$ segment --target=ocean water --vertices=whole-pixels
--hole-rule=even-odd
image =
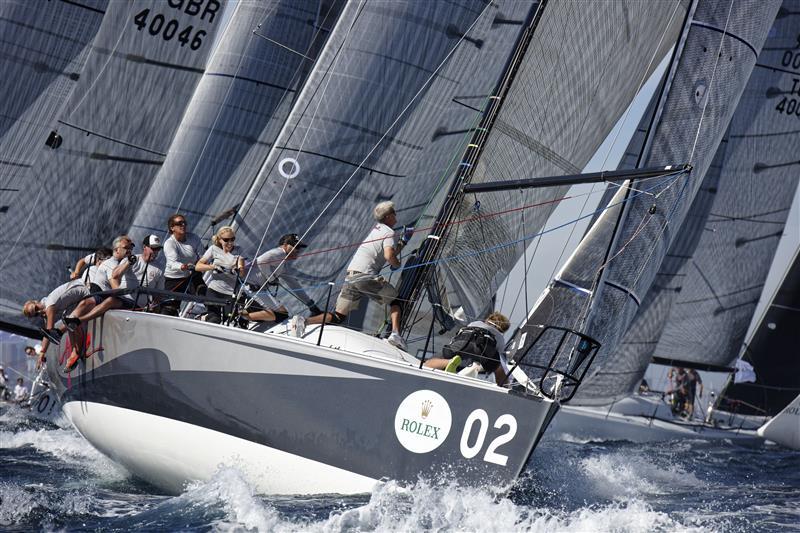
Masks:
[[[763,531],[800,530],[800,453],[772,446],[748,448],[731,443],[710,443],[698,440],[680,440],[650,444],[564,441],[546,437],[537,449],[525,478],[509,493],[424,482],[408,488],[389,483],[376,487],[372,493],[354,496],[273,497],[256,494],[237,469],[221,466],[211,481],[192,484],[179,496],[166,495],[133,477],[88,445],[63,419],[50,423],[33,419],[17,408],[0,407],[0,530],[117,531],[144,530],[197,531],[422,531],[693,531]]]

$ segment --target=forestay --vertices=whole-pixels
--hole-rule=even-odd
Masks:
[[[76,86],[58,122],[57,130],[63,141],[52,149],[41,144],[34,166],[16,177],[11,187],[17,192],[3,192],[3,205],[9,205],[4,227],[12,228],[0,243],[0,284],[3,288],[2,319],[24,323],[20,313],[22,301],[43,294],[66,279],[66,267],[99,245],[110,245],[114,235],[126,231],[157,170],[162,164],[172,138],[203,69],[221,18],[223,3],[217,0],[189,0],[183,1],[135,0],[111,2]]]
[[[208,211],[212,203],[228,208],[237,206],[241,202],[271,147],[321,47],[335,22],[341,7],[341,1],[299,0],[278,0],[274,1],[242,0],[237,3],[234,12],[200,81],[167,156],[135,219],[130,233],[136,238],[148,233],[165,231],[167,217],[178,211],[187,214],[193,230],[201,234],[210,228],[210,219],[217,215]]]
[[[440,183],[456,171],[451,161],[465,148],[468,130],[497,83],[520,30],[536,6],[531,2],[466,0],[454,2],[376,2],[353,0],[346,5],[292,111],[236,219],[238,225],[237,242],[251,253],[274,245],[282,233],[306,233],[310,253],[295,263],[312,294],[321,292],[313,286],[323,281],[339,281],[349,258],[374,223],[371,212],[377,202],[391,198],[396,204],[400,223],[413,223]]]
[[[656,194],[631,194],[627,202],[599,285],[596,290],[584,330],[603,344],[588,382],[583,385],[576,398],[577,403],[604,403],[629,392],[641,377],[641,361],[637,358],[623,359],[619,346],[675,237],[699,188],[746,84],[779,6],[779,2],[701,2],[697,4],[668,83],[668,90],[657,112],[658,119],[651,136],[642,165],[647,167],[689,162],[695,168],[690,174],[664,184]]]
[[[632,100],[646,76],[654,69],[678,35],[685,10],[683,2],[655,2],[631,0],[620,2],[552,2],[545,5],[532,39],[486,141],[470,181],[476,183],[579,173]],[[462,306],[468,317],[478,317],[486,311],[497,288],[520,257],[527,242],[520,239],[538,232],[557,205],[554,201],[566,192],[567,187],[466,195],[453,218],[460,220],[484,214],[513,211],[509,214],[487,217],[457,226],[451,231],[441,252],[443,258],[457,258],[441,264],[448,283],[456,293],[450,302]],[[521,212],[514,208],[544,204]],[[490,253],[474,254],[489,249]]]

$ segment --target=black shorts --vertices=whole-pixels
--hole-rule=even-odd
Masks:
[[[136,305],[134,300],[133,299],[123,298],[117,298],[118,300],[121,304],[120,308],[123,309],[131,310],[136,308]]]

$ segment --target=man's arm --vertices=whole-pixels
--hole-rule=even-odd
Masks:
[[[395,269],[400,267],[400,262],[398,256],[398,249],[397,251],[394,245],[389,247],[384,247],[384,257],[391,267]]]
[[[79,278],[83,270],[86,265],[85,258],[81,257],[77,262],[73,270],[70,275],[70,279],[73,280]]]
[[[120,286],[122,277],[131,264],[128,258],[124,257],[114,269],[111,276],[109,280],[112,289],[118,289]]]

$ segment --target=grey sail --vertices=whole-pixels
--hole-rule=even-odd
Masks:
[[[108,0],[89,0],[80,3],[60,2],[33,2],[26,0],[6,0],[0,4],[0,33],[3,37],[0,47],[0,68],[3,74],[0,84],[0,149],[0,189],[12,187],[12,183],[32,165],[35,154],[43,147],[64,103],[79,80],[88,49],[100,26]],[[1,208],[8,203],[0,203]]]
[[[166,218],[178,211],[188,214],[193,230],[201,233],[209,228],[209,219],[217,215],[208,211],[211,203],[234,208],[241,201],[270,149],[315,58],[337,17],[339,3],[316,0],[279,0],[267,2],[248,0],[239,2],[200,81],[167,156],[134,221],[130,233],[135,239],[152,232],[164,232]]]
[[[688,162],[694,166],[692,172],[676,177],[658,187],[657,195],[631,194],[627,201],[599,283],[596,288],[584,330],[603,344],[588,381],[579,392],[575,402],[584,404],[605,403],[630,392],[641,376],[634,368],[642,362],[637,358],[625,360],[618,349],[676,236],[709,167],[740,98],[779,7],[779,2],[698,2],[668,82],[668,90],[659,106],[657,122],[651,136],[642,165],[648,167]]]
[[[400,223],[413,223],[439,186],[455,172],[454,156],[465,148],[470,128],[495,86],[524,23],[536,8],[532,2],[420,2],[414,0],[397,2],[349,2],[344,9],[273,148],[237,215],[237,242],[252,253],[274,243],[283,232],[308,233],[309,253],[295,263],[311,294],[320,294],[319,283],[338,280],[354,250],[374,222],[370,214],[374,203],[391,198],[397,204]]]
[[[658,64],[677,37],[687,7],[682,2],[553,2],[545,5],[529,46],[479,157],[470,183],[477,183],[579,173],[597,149],[632,100],[644,79]],[[476,222],[456,225],[448,237],[440,255],[450,259],[442,265],[442,270],[455,294],[450,302],[462,306],[468,317],[477,317],[485,311],[498,287],[523,253],[526,242],[521,239],[540,230],[566,191],[565,188],[486,193],[477,198],[466,194],[454,218],[459,221],[486,214]],[[584,27],[592,27],[592,32],[574,31]]]
[[[684,264],[677,283],[665,290],[674,296],[674,302],[653,356],[716,365],[729,365],[738,356],[786,222],[798,182],[799,162],[791,154],[800,144],[796,114],[792,112],[790,102],[800,102],[800,84],[797,80],[798,73],[786,72],[787,52],[797,57],[797,36],[800,31],[800,1],[783,1],[787,15],[777,18],[763,49],[709,174],[719,175],[719,185],[704,184],[704,193],[715,196],[706,221],[698,224],[701,237],[691,259]]]
[[[158,1],[135,0],[110,3],[79,80],[57,123],[57,130],[62,142],[52,148],[41,146],[34,166],[13,179],[8,190],[0,191],[0,204],[10,206],[3,219],[17,231],[0,241],[0,286],[4,287],[2,295],[2,319],[19,323],[21,303],[66,280],[66,267],[97,246],[110,244],[114,236],[127,230],[138,206],[162,163],[185,108],[203,71],[216,31],[221,22],[223,3],[213,0],[200,3],[166,3]]]

